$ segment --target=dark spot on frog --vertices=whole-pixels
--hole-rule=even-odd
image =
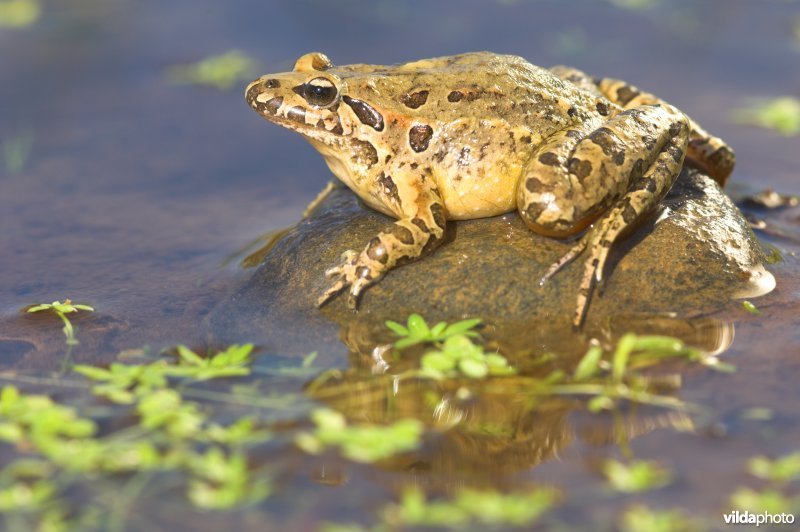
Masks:
[[[641,140],[645,143],[645,146],[648,151],[652,151],[655,147],[655,140],[653,137],[644,135],[646,136],[641,136]]]
[[[617,101],[620,105],[624,106],[626,105],[640,94],[640,92],[627,85],[623,85],[623,86],[617,89]]]
[[[448,94],[447,98],[449,102],[454,103],[461,101],[463,99],[464,95],[462,92],[458,91],[452,91]]]
[[[392,158],[391,154],[387,154],[385,157],[384,162],[384,164],[388,163],[391,159]]]
[[[532,137],[529,135],[525,135],[520,138],[521,142],[528,144],[532,143]]]
[[[576,158],[571,158],[568,162],[568,168],[569,172],[575,175],[580,179],[583,179],[589,175],[592,171],[592,164],[588,161],[580,160]]]
[[[486,155],[487,155],[489,146],[491,144],[487,142],[482,145],[479,152],[479,160],[483,160]]]
[[[431,213],[433,217],[434,223],[440,228],[444,229],[446,225],[446,218],[444,208],[441,204],[435,203],[430,206]]]
[[[418,163],[414,162],[409,165],[411,169],[417,169],[419,165]]]
[[[657,188],[657,184],[654,178],[645,178],[640,180],[635,188],[639,190],[646,190],[647,192],[654,193]]]
[[[637,177],[641,177],[641,176],[644,172],[644,163],[643,159],[637,159],[633,166],[632,171],[632,176]]]
[[[352,98],[348,96],[343,96],[342,99],[346,104],[350,106],[357,117],[362,123],[371,127],[377,131],[382,131],[384,128],[384,121],[382,115],[376,110],[368,104],[360,100]]]
[[[383,172],[381,172],[377,179],[378,184],[384,195],[399,205],[400,199],[398,194],[398,190],[391,176],[387,175]]]
[[[673,137],[678,135],[681,130],[683,126],[683,124],[679,122],[678,122],[671,124],[671,125],[669,129],[669,134]]]
[[[545,152],[540,155],[538,159],[540,163],[550,166],[558,166],[560,163],[558,156],[554,153],[550,152]]]
[[[283,97],[274,97],[264,103],[258,101],[254,99],[250,100],[253,107],[259,112],[266,114],[275,115],[281,106],[283,102]]]
[[[378,156],[376,148],[369,142],[356,139],[351,140],[354,154],[352,160],[366,165],[366,166],[371,167],[378,163]]]
[[[382,242],[379,237],[374,237],[369,243],[366,250],[368,257],[382,264],[386,264],[388,260],[388,254],[386,248]]]
[[[470,155],[471,149],[468,147],[463,147],[460,152],[457,160],[457,164],[462,167],[471,164],[471,159]]]
[[[430,230],[426,223],[420,218],[416,217],[411,220],[411,223],[418,227],[423,233],[430,234]]]
[[[409,143],[412,149],[417,153],[425,151],[428,147],[433,133],[431,126],[422,124],[416,124],[409,131]]]
[[[287,110],[286,114],[286,118],[290,120],[301,124],[305,124],[306,110],[301,106],[295,106]]]
[[[622,213],[622,217],[624,222],[629,224],[635,221],[637,216],[636,210],[632,207],[629,201],[626,201]]]
[[[601,127],[590,134],[588,138],[594,143],[602,148],[603,153],[607,156],[610,156],[614,154],[618,151],[618,140],[613,131],[605,127]]]
[[[625,155],[624,151],[620,150],[613,155],[612,160],[617,166],[621,166],[624,163],[625,159]]]
[[[413,235],[409,229],[400,225],[395,224],[391,229],[390,234],[394,236],[399,242],[405,245],[412,245],[414,241]]]
[[[541,193],[545,192],[545,186],[540,180],[535,177],[528,177],[525,182],[525,186],[528,191],[532,193]]]
[[[264,87],[269,89],[280,88],[281,86],[280,81],[276,79],[269,79],[264,82]]]
[[[583,134],[579,131],[575,130],[568,130],[564,135],[574,140],[580,140],[583,138]]]
[[[675,162],[680,164],[683,160],[684,156],[684,152],[679,148],[673,145],[672,145],[667,149]]]
[[[416,109],[420,107],[426,103],[429,94],[429,90],[423,90],[412,93],[403,95],[401,98],[401,102],[406,106],[412,109]]]
[[[567,112],[568,116],[573,117],[575,117],[578,113],[577,109],[573,106],[569,108]]]
[[[597,102],[596,104],[596,108],[599,114],[603,116],[607,116],[609,113],[609,109],[607,105],[603,102]]]

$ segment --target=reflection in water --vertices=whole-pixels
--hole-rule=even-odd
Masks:
[[[384,467],[405,472],[433,488],[447,491],[455,486],[495,484],[503,478],[534,467],[551,459],[577,439],[590,446],[625,445],[631,439],[664,428],[680,431],[694,431],[694,425],[688,413],[691,407],[675,397],[682,387],[686,367],[680,372],[673,364],[660,364],[630,375],[648,394],[669,399],[663,403],[667,408],[628,401],[616,401],[608,412],[592,413],[586,407],[592,403],[592,392],[583,393],[576,387],[547,387],[546,381],[557,373],[572,375],[579,358],[574,352],[559,357],[529,346],[545,343],[543,329],[529,328],[518,336],[497,336],[507,326],[489,325],[483,332],[488,345],[501,346],[500,352],[515,362],[520,375],[486,380],[454,380],[440,381],[402,377],[418,363],[422,350],[409,349],[391,359],[385,347],[386,336],[371,336],[371,328],[355,320],[340,333],[352,351],[350,368],[309,384],[306,393],[339,411],[355,423],[389,423],[408,418],[420,420],[436,434],[421,449],[383,462]],[[609,319],[599,340],[602,345],[613,345],[625,333],[672,336],[709,354],[721,354],[731,346],[734,336],[733,323],[709,318],[681,319],[670,316],[618,316]],[[376,365],[374,355],[376,351],[383,354]],[[486,471],[495,472],[496,478],[487,478]]]

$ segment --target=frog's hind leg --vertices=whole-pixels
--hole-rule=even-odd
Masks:
[[[658,106],[647,105],[620,113],[603,123],[591,123],[555,134],[544,142],[534,155],[520,184],[517,200],[521,216],[534,232],[550,236],[563,237],[576,234],[592,224],[591,228],[571,250],[550,267],[542,279],[542,284],[562,268],[588,250],[578,295],[574,325],[581,326],[595,284],[602,279],[604,266],[610,249],[624,231],[636,225],[669,191],[681,169],[688,140],[689,122],[682,113],[665,104]]]
[[[723,140],[708,133],[689,117],[690,127],[689,141],[686,156],[687,161],[709,175],[723,187],[732,172],[735,165],[735,155],[731,147],[726,144]],[[607,99],[627,109],[633,108],[643,105],[649,105],[666,104],[663,100],[650,93],[645,92],[621,80],[606,78],[594,80],[599,90]]]
[[[645,105],[653,105],[666,104],[663,100],[650,93],[642,91],[636,87],[621,80],[609,78],[594,78],[575,68],[559,65],[548,69],[560,79],[567,81],[592,94],[603,97],[625,109],[630,109]],[[735,165],[735,156],[733,151],[723,140],[708,133],[689,117],[690,127],[690,138],[686,155],[687,161],[707,173],[721,185],[725,184]]]

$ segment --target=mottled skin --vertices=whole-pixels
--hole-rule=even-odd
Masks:
[[[584,318],[594,283],[602,280],[603,267],[615,240],[650,213],[673,184],[686,158],[723,183],[733,169],[734,153],[719,139],[712,137],[677,109],[653,96],[617,80],[594,79],[567,67],[539,68],[518,57],[482,52],[424,60],[393,66],[367,65],[333,66],[324,54],[310,53],[299,58],[292,72],[266,75],[247,86],[246,101],[266,119],[301,133],[321,152],[333,173],[371,207],[398,220],[371,240],[362,251],[345,251],[341,264],[327,271],[334,284],[320,297],[319,305],[349,286],[349,304],[355,308],[360,293],[402,261],[413,260],[442,241],[447,220],[486,217],[517,210],[532,231],[562,239],[585,232],[574,247],[542,276],[540,284],[578,256],[586,254],[574,321],[577,327]]]

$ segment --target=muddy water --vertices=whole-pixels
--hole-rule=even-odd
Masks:
[[[731,123],[728,113],[750,97],[790,95],[800,91],[800,44],[792,40],[791,25],[800,15],[797,2],[735,0],[658,2],[638,9],[624,9],[605,2],[556,3],[527,1],[438,3],[343,1],[256,2],[79,0],[45,7],[41,21],[27,29],[0,29],[0,140],[32,134],[31,152],[20,172],[0,170],[0,367],[15,374],[45,376],[62,366],[63,341],[56,318],[23,316],[19,311],[27,305],[69,297],[95,306],[98,312],[76,321],[82,343],[72,354],[77,362],[108,363],[124,349],[205,343],[202,318],[247,273],[226,260],[258,236],[293,223],[330,176],[321,159],[295,135],[260,121],[245,105],[240,92],[167,84],[164,68],[238,47],[259,60],[265,72],[282,70],[304,51],[323,50],[335,62],[393,62],[481,49],[522,55],[541,65],[568,63],[595,74],[627,79],[668,99],[736,148],[739,162],[731,187],[743,193],[771,187],[787,193],[800,193],[798,139]],[[715,317],[733,323],[734,340],[725,357],[739,368],[733,375],[694,370],[684,376],[680,398],[709,407],[703,416],[690,420],[659,419],[657,430],[644,431],[629,444],[636,457],[663,460],[680,481],[641,500],[657,507],[679,507],[718,523],[731,487],[747,482],[743,464],[753,454],[776,455],[798,449],[800,426],[800,337],[796,325],[800,287],[800,210],[751,211],[769,225],[757,236],[778,248],[785,260],[772,266],[778,289],[756,302],[762,315],[733,311]],[[483,462],[465,445],[429,451],[440,460],[424,477],[427,484],[447,492],[456,476],[463,483],[511,488],[532,483],[557,485],[568,495],[554,515],[567,523],[609,523],[631,500],[604,492],[596,463],[620,451],[601,436],[609,422],[559,404],[548,422],[560,445],[505,466]],[[264,452],[263,462],[280,464],[280,489],[256,513],[198,518],[185,508],[180,512],[151,510],[152,520],[137,525],[144,529],[181,523],[209,529],[233,519],[248,529],[270,521],[307,529],[319,521],[372,521],[375,509],[388,501],[409,478],[408,463],[382,469],[306,457],[286,446]],[[769,421],[749,421],[743,413],[757,406],[773,412]],[[303,381],[266,382],[285,391],[300,391]],[[328,364],[348,365],[343,357]]]

